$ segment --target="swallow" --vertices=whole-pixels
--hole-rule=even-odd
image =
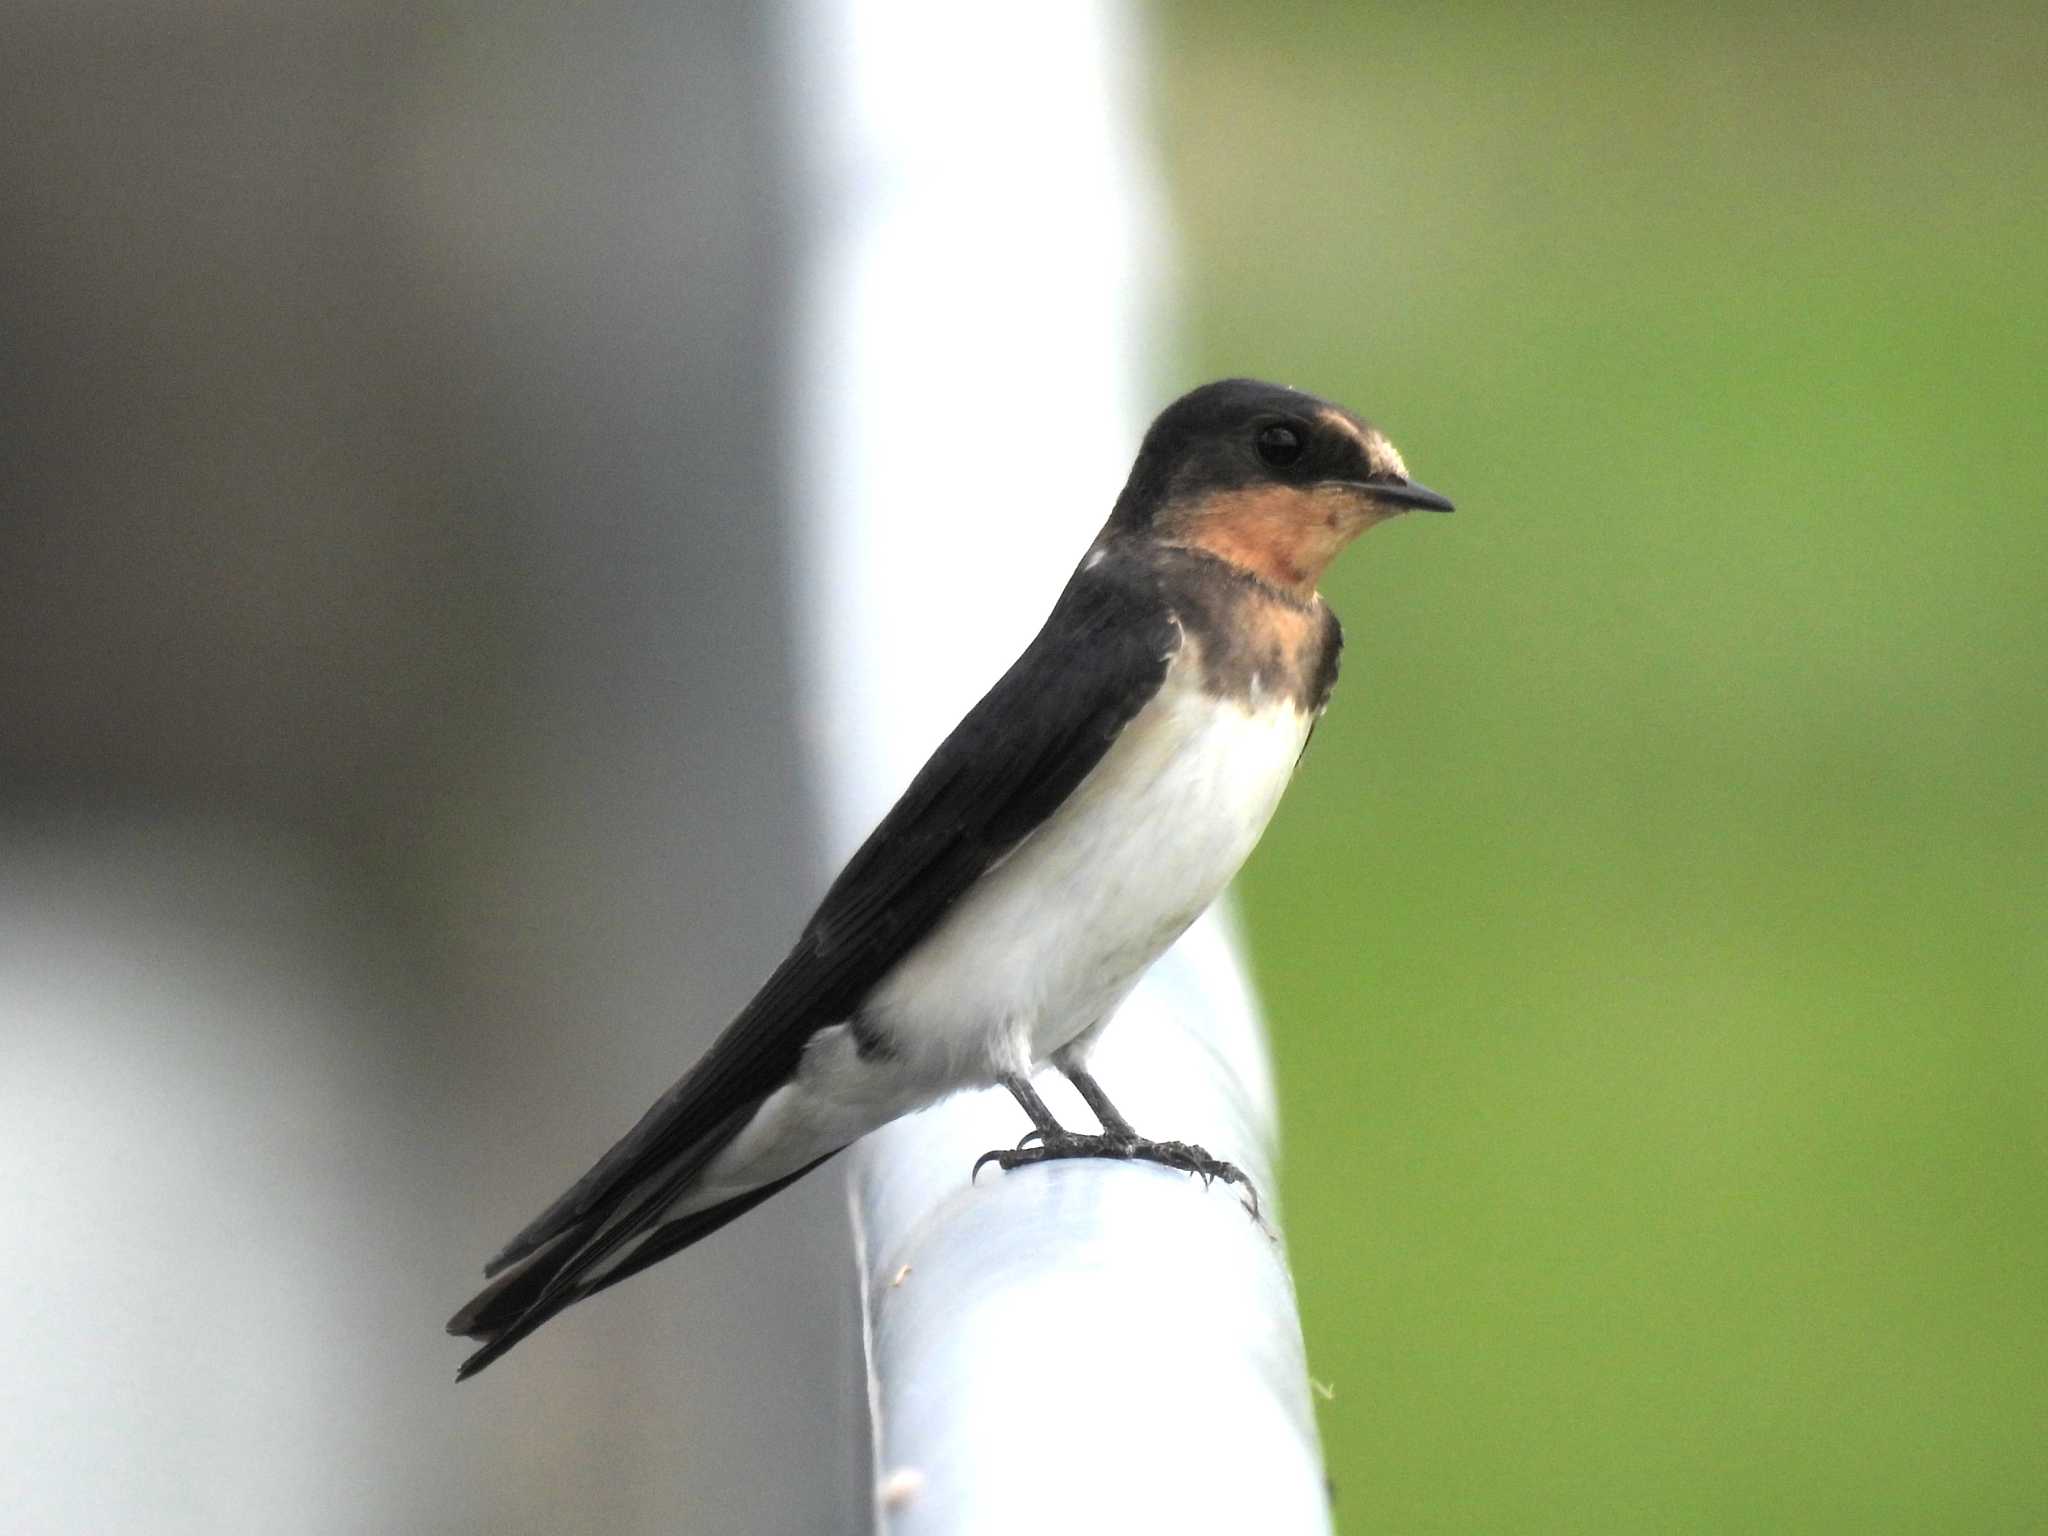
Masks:
[[[1005,1086],[1032,1124],[1019,1146],[986,1155],[1005,1169],[1063,1157],[1137,1158],[1243,1184],[1241,1172],[1196,1146],[1141,1137],[1086,1069],[1089,1048],[1144,972],[1221,893],[1262,835],[1337,681],[1342,632],[1317,583],[1336,556],[1363,531],[1411,508],[1450,512],[1451,501],[1415,482],[1384,433],[1344,408],[1290,388],[1233,378],[1199,387],[1167,406],[1146,432],[1127,482],[1037,637],[941,745],[829,889],[785,959],[699,1061],[587,1173],[490,1260],[491,1283],[449,1321],[449,1332],[481,1342],[457,1377],[471,1377],[561,1311],[717,1231],[881,1125],[964,1089]],[[1049,1065],[1071,1080],[1102,1129],[1085,1135],[1060,1126],[1031,1083]]]

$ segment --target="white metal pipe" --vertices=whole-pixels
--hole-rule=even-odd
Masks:
[[[1122,6],[991,7],[815,0],[788,10],[808,222],[791,414],[809,714],[835,855],[850,851],[952,723],[1024,645],[1108,508],[1165,372],[1147,351],[1163,263],[1157,197],[1132,84],[1133,41]],[[1330,1528],[1293,1289],[1278,1238],[1249,1218],[1235,1193],[1154,1166],[1077,1161],[967,1177],[978,1152],[1014,1141],[1026,1123],[1004,1093],[967,1094],[866,1139],[853,1158],[881,1523],[904,1536],[1072,1530],[1306,1533]],[[1273,1208],[1274,1107],[1262,1032],[1224,921],[1210,916],[1161,961],[1107,1031],[1094,1066],[1115,1100],[1145,1133],[1200,1142],[1246,1169]],[[1089,1126],[1076,1095],[1054,1077],[1039,1087],[1067,1123]]]

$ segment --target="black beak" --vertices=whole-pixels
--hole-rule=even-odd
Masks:
[[[1441,512],[1452,512],[1455,504],[1446,497],[1417,483],[1404,479],[1376,480],[1365,482],[1365,488],[1377,499],[1406,507]]]

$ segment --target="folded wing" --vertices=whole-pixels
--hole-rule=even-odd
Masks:
[[[943,743],[839,876],[781,966],[707,1052],[586,1175],[513,1239],[486,1268],[500,1278],[450,1320],[449,1330],[485,1341],[461,1372],[471,1375],[562,1308],[723,1225],[789,1180],[665,1224],[661,1219],[761,1102],[792,1075],[811,1036],[850,1017],[879,980],[920,941],[975,880],[1057,809],[1161,684],[1180,632],[1149,571],[1111,554],[1076,573],[1044,627],[1015,664]]]

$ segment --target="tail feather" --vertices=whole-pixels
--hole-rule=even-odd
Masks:
[[[508,1326],[537,1302],[546,1287],[572,1259],[578,1246],[567,1233],[554,1244],[534,1254],[516,1268],[501,1272],[449,1320],[445,1328],[450,1334],[484,1340]]]
[[[714,1233],[838,1154],[828,1153],[800,1169],[721,1204],[659,1225],[622,1261],[577,1289],[576,1300],[594,1295]]]
[[[485,1339],[484,1345],[466,1358],[458,1368],[456,1379],[458,1383],[469,1379],[493,1362],[575,1300],[573,1294],[542,1298],[501,1329],[486,1336],[480,1333],[470,1336]]]
[[[836,1155],[829,1153],[802,1168],[734,1198],[654,1227],[620,1260],[587,1280],[578,1277],[598,1264],[619,1245],[619,1229],[599,1214],[561,1235],[494,1279],[447,1323],[448,1333],[473,1338],[482,1344],[458,1369],[458,1382],[477,1374],[562,1310],[707,1237]]]

